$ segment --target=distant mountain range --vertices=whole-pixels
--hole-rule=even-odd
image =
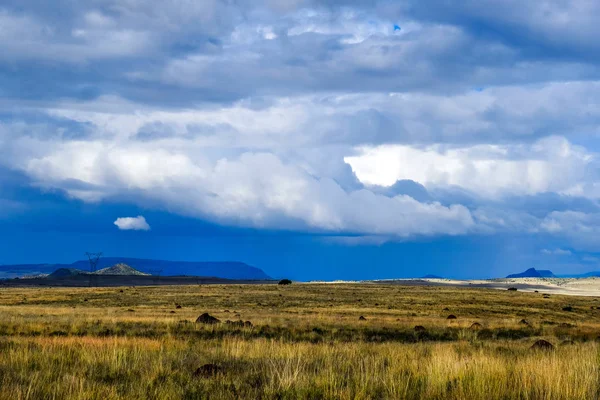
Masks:
[[[112,271],[105,269],[114,267],[120,264],[124,264],[139,273],[145,274],[169,276],[188,276],[211,277],[244,280],[266,280],[273,279],[260,269],[241,262],[197,262],[175,261],[118,257],[107,257],[99,259],[97,275],[102,271]],[[89,263],[86,259],[69,264],[34,264],[0,265],[0,278],[10,278],[37,275],[48,275],[63,269],[60,273],[67,274],[75,270],[84,271],[89,271]]]

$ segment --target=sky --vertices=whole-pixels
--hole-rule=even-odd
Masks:
[[[488,0],[484,1],[314,0],[99,0],[81,1],[4,0],[0,4],[0,264],[71,262],[82,258],[85,251],[102,251],[105,255],[195,261],[239,260],[264,269],[270,276],[306,280],[401,278],[431,274],[460,278],[496,277],[534,267],[567,275],[600,269],[600,139],[600,2],[590,0],[552,1]]]

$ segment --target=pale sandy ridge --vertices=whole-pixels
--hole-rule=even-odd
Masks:
[[[539,291],[540,292],[568,295],[587,296],[600,296],[600,278],[596,277],[588,278],[506,278],[482,280],[462,280],[440,279],[422,279],[433,284],[456,286],[482,287],[502,290],[506,290],[510,287],[516,288],[520,291],[529,292]]]
[[[524,292],[536,292],[554,294],[581,296],[596,296],[600,297],[600,277],[591,277],[589,278],[506,278],[471,280],[443,279],[431,279],[427,278],[421,279],[388,279],[364,281],[359,281],[363,283],[380,283],[395,284],[415,286],[420,285],[443,286],[460,287],[483,288],[506,290],[511,287]],[[322,281],[318,282],[310,282],[311,284],[344,283],[360,283],[357,281],[337,281],[327,282]]]

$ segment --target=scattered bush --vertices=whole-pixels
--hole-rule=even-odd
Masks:
[[[203,314],[199,316],[196,320],[196,323],[211,324],[221,323],[220,322],[220,320],[214,317],[207,313],[203,313]]]
[[[470,326],[471,331],[472,330],[479,330],[483,328],[483,327],[480,323],[476,322],[474,323]]]
[[[554,349],[554,345],[547,341],[542,339],[541,339],[537,341],[531,346],[531,349],[536,350],[542,350],[547,351],[552,350]]]
[[[205,364],[200,367],[196,369],[196,370],[193,374],[194,377],[204,377],[206,378],[214,376],[221,372],[222,372],[222,367],[219,366],[215,364]]]

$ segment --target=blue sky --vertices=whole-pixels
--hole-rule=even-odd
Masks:
[[[599,201],[600,37],[600,3],[584,0],[560,2],[502,0],[474,1],[326,1],[114,0],[74,1],[7,0],[0,5],[0,263],[67,262],[81,258],[84,251],[103,251],[107,255],[188,260],[239,260],[258,266],[273,276],[300,279],[392,278],[433,274],[463,278],[498,276],[536,266],[564,274],[598,270],[600,221]]]

